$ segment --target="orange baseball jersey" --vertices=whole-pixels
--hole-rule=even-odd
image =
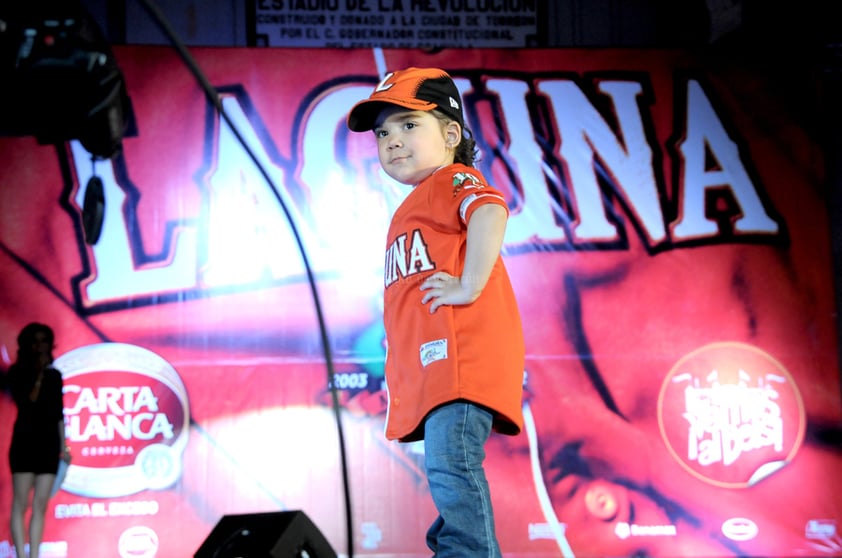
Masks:
[[[494,411],[494,431],[514,435],[522,429],[522,389],[525,352],[521,321],[513,290],[502,259],[499,255],[487,284],[477,300],[469,305],[443,305],[430,315],[429,304],[423,305],[420,285],[431,274],[441,270],[460,277],[464,263],[468,223],[475,209],[486,203],[495,203],[508,209],[503,194],[487,185],[478,170],[455,163],[440,169],[413,189],[395,212],[388,232],[385,263],[384,320],[387,341],[386,380],[389,400],[386,427],[386,438],[407,441],[423,439],[423,419],[435,407],[457,399],[468,400]]]

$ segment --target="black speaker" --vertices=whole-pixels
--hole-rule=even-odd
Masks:
[[[62,143],[77,138],[91,154],[102,159],[113,158],[122,148],[122,141],[133,118],[133,111],[122,72],[118,66],[110,45],[93,17],[80,0],[45,0],[37,2],[0,1],[0,111],[0,136],[17,136],[34,135],[40,144]]]
[[[285,511],[223,516],[196,552],[193,558],[336,558],[337,555],[320,531],[303,511]]]

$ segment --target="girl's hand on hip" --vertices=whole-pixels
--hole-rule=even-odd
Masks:
[[[469,304],[476,299],[471,290],[464,287],[460,278],[449,274],[445,272],[437,272],[426,279],[422,284],[420,288],[422,291],[426,291],[421,300],[422,304],[426,304],[431,301],[430,310],[431,314],[435,312],[439,306],[446,305],[458,305]]]

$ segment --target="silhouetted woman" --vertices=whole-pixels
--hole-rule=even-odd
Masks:
[[[18,558],[25,558],[25,517],[31,501],[32,512],[29,527],[30,558],[37,558],[43,535],[46,509],[60,460],[68,451],[65,445],[62,390],[63,384],[61,374],[52,366],[53,360],[54,334],[49,326],[37,323],[30,323],[19,332],[17,360],[9,367],[8,378],[9,386],[17,408],[17,413],[9,454],[13,483],[13,499],[11,515],[11,534]]]

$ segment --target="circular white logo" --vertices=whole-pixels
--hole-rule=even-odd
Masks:
[[[619,539],[624,539],[628,538],[631,534],[631,527],[629,523],[623,522],[618,522],[615,528],[615,533]]]
[[[189,436],[189,406],[186,388],[172,365],[156,353],[138,346],[124,343],[100,343],[77,348],[56,358],[55,366],[62,374],[64,384],[65,428],[67,440],[73,451],[73,460],[62,488],[66,491],[88,497],[119,497],[149,489],[158,490],[167,488],[177,481],[182,471],[181,457]]]
[[[752,539],[756,537],[759,531],[758,527],[752,520],[745,518],[732,518],[725,521],[722,525],[721,530],[723,534],[728,538],[735,541],[744,541]]]
[[[749,344],[734,342],[718,342],[703,346],[685,355],[672,368],[663,382],[658,401],[658,423],[664,443],[674,458],[688,473],[707,483],[726,488],[744,488],[753,486],[786,466],[797,454],[804,439],[806,424],[805,406],[794,379],[781,363],[764,350]]]
[[[158,537],[155,531],[146,526],[133,526],[124,531],[121,535],[118,541],[118,551],[121,558],[152,558],[156,555],[158,548]]]

